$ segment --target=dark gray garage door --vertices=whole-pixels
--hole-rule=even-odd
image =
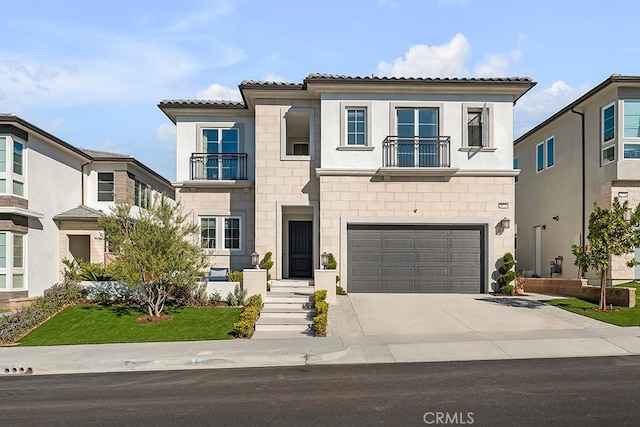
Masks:
[[[484,292],[483,278],[484,274],[484,232],[482,227],[458,226],[391,225],[351,225],[347,226],[348,252],[348,292],[394,293],[475,293]]]

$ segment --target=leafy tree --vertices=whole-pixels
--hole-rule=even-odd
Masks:
[[[200,276],[200,271],[206,266],[206,255],[198,240],[199,227],[188,220],[188,216],[183,214],[180,203],[175,204],[163,196],[147,209],[140,209],[137,219],[132,219],[131,204],[116,204],[111,214],[98,220],[99,224],[104,230],[104,235],[110,250],[116,257],[112,274],[115,278],[124,282],[129,286],[138,288],[142,301],[150,316],[160,316],[168,297],[179,293],[194,286]]]
[[[600,296],[600,310],[606,310],[606,293],[607,273],[610,268],[611,256],[621,256],[633,253],[635,247],[640,246],[640,204],[630,215],[630,219],[625,221],[625,214],[628,209],[628,202],[620,203],[617,197],[613,199],[612,209],[601,209],[594,201],[594,209],[589,218],[588,232],[589,250],[576,245],[572,245],[572,252],[576,258],[574,264],[579,267],[582,272],[587,272],[589,268],[593,268],[597,273],[600,280],[601,291]],[[637,264],[637,260],[633,259],[626,264],[631,267]]]

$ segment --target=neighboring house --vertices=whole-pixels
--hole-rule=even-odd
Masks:
[[[578,273],[571,250],[572,244],[584,246],[588,228],[588,221],[595,201],[600,207],[609,208],[614,198],[629,202],[629,206],[633,208],[640,202],[640,77],[614,74],[590,91],[517,139],[514,144],[514,167],[521,170],[516,186],[517,269],[527,271],[529,275],[547,277],[551,275],[551,262],[562,256],[562,273],[554,273],[553,277],[577,277]],[[626,267],[624,258],[614,257],[609,277],[615,284],[640,278],[640,269]],[[587,277],[596,278],[592,270]]]
[[[469,79],[352,77],[311,74],[301,84],[243,81],[239,87],[244,101],[164,100],[158,106],[177,127],[177,197],[201,227],[203,245],[211,250],[211,264],[236,270],[251,266],[250,254],[273,252],[273,278],[312,278],[324,251],[336,255],[341,285],[351,292],[489,292],[496,266],[505,252],[514,250],[514,230],[507,225],[514,220],[513,117],[513,104],[535,84],[528,78]]]
[[[63,258],[79,258],[96,263],[103,263],[105,250],[97,219],[107,213],[115,203],[128,201],[143,208],[156,193],[163,193],[173,199],[175,192],[170,182],[132,157],[77,148],[17,116],[0,113],[0,303],[14,297],[41,295],[45,289],[56,283],[62,276]]]

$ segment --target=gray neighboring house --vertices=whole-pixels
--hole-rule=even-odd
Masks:
[[[553,277],[577,277],[578,273],[571,250],[571,244],[586,245],[585,237],[588,233],[588,220],[595,201],[602,207],[610,207],[615,196],[635,207],[640,201],[640,77],[614,74],[581,97],[514,141],[514,167],[521,170],[516,183],[517,268],[542,277],[551,277],[551,262],[562,256],[562,273],[554,273]],[[640,278],[640,268],[630,268],[625,265],[627,260],[622,257],[614,257],[609,280],[615,284]],[[592,270],[587,277],[595,280],[595,274]],[[640,258],[640,250],[636,250],[635,257]]]
[[[148,206],[155,194],[163,193],[174,200],[175,191],[168,180],[134,158],[126,155],[81,149],[66,142],[16,115],[0,113],[0,306],[6,305],[10,298],[38,296],[62,278],[63,258],[79,258],[96,263],[104,262],[105,246],[97,220],[117,202],[129,201],[139,209]]]

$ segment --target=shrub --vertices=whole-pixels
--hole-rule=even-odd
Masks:
[[[314,304],[316,312],[316,315],[313,319],[314,335],[318,337],[323,337],[327,335],[328,317],[328,309],[329,305],[326,301],[326,297],[327,291],[325,290],[314,291]]]
[[[100,281],[93,283],[86,287],[86,294],[88,299],[98,304],[106,305],[113,304],[122,304],[130,301],[131,297],[131,289],[123,283],[111,281]]]
[[[260,261],[259,266],[262,270],[263,269],[267,271],[267,280],[271,280],[271,275],[269,270],[273,267],[274,263],[272,260],[272,251],[271,253],[270,251],[265,253],[264,258]]]
[[[346,291],[345,293],[344,288],[339,285],[336,285],[336,294],[339,295],[346,295]]]
[[[512,296],[513,296],[515,291],[515,287],[512,285],[507,285],[500,288],[500,292],[505,295]]]
[[[242,283],[243,279],[243,272],[241,271],[230,271],[227,277],[227,281],[232,282],[238,282]]]
[[[260,295],[254,295],[249,298],[248,305],[240,315],[239,321],[233,324],[232,334],[238,338],[247,338],[251,336],[255,328],[255,324],[259,317],[262,304],[262,300]]]
[[[222,297],[220,291],[216,290],[214,290],[211,294],[209,298],[209,301],[212,303],[218,303],[218,302],[222,301]]]
[[[35,299],[31,305],[23,307],[16,312],[0,319],[0,343],[11,343],[17,340],[36,327],[57,313],[65,307],[69,305],[74,305],[82,300],[85,296],[82,288],[75,281],[66,281],[60,284],[57,284],[45,290],[44,295]]]
[[[513,256],[509,251],[502,257],[503,263],[499,268],[498,271],[500,275],[499,276],[496,281],[499,289],[501,289],[506,286],[510,284],[514,280],[516,275],[514,271],[512,270],[515,265],[515,262]]]
[[[87,262],[82,259],[64,259],[63,264],[65,265],[64,278],[68,280],[78,281],[82,280],[87,281],[113,281],[112,272],[113,268],[107,267],[99,263],[93,263]]]
[[[240,285],[236,285],[233,293],[229,292],[227,297],[227,301],[231,307],[245,306],[246,291],[241,288]]]
[[[327,269],[334,270],[337,268],[337,261],[333,253],[329,253],[328,256],[328,258]]]

